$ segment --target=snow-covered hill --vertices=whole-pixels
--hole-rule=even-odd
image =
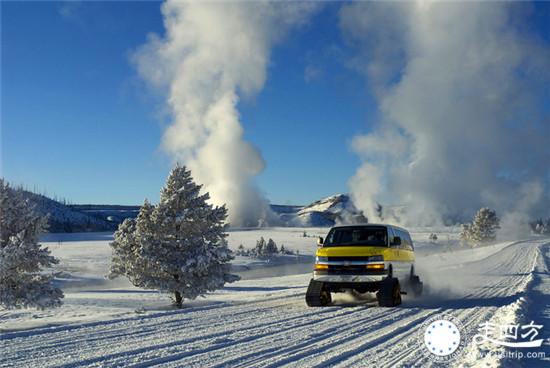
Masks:
[[[28,199],[34,204],[37,211],[43,215],[50,214],[50,232],[75,232],[98,231],[112,231],[126,218],[135,218],[139,211],[140,206],[102,205],[89,204],[81,205],[66,205],[41,195],[29,192],[25,192]],[[314,202],[305,206],[272,204],[271,209],[282,220],[279,225],[289,227],[328,227],[343,223],[364,223],[368,221],[354,205],[350,197],[345,194],[337,194]]]
[[[26,192],[30,200],[36,205],[36,209],[42,214],[50,214],[50,232],[110,231],[114,229],[126,218],[135,218],[139,211],[140,206],[100,205],[89,204],[83,205],[65,205],[41,195]],[[314,202],[305,206],[272,204],[271,208],[281,219],[281,226],[292,227],[328,227],[342,223],[364,223],[368,221],[354,205],[350,197],[345,194],[337,194]]]
[[[278,214],[287,226],[314,227],[323,226],[332,226],[341,223],[365,223],[367,220],[360,211],[356,208],[348,195],[344,194],[337,194],[314,202],[304,207],[294,207],[294,211],[289,211]],[[277,206],[272,206],[273,210],[277,212]]]
[[[27,191],[23,191],[24,198],[29,201],[34,208],[36,212],[44,216],[48,216],[48,232],[78,232],[101,231],[112,231],[116,228],[117,224],[74,209],[69,206],[49,198],[45,196]]]

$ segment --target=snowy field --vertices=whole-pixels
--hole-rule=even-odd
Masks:
[[[318,235],[326,236],[327,228],[269,228],[260,230],[235,230],[230,232],[229,243],[234,250],[241,244],[250,249],[260,237],[271,238],[280,246],[299,252],[300,256],[284,256],[270,262],[238,257],[234,262],[234,269],[243,279],[196,301],[186,301],[184,310],[172,309],[167,294],[133,288],[125,279],[105,280],[111,254],[109,244],[113,234],[100,233],[78,234],[50,234],[42,240],[62,262],[57,267],[62,273],[57,281],[66,293],[62,308],[44,311],[22,310],[0,312],[0,367],[156,366],[177,367],[206,366],[226,367],[243,366],[346,366],[355,367],[378,366],[431,366],[436,364],[420,340],[423,335],[423,322],[443,313],[454,316],[463,324],[462,350],[451,366],[550,366],[550,239],[537,237],[500,243],[476,249],[460,248],[457,244],[458,228],[413,229],[412,233],[417,249],[417,269],[426,286],[426,294],[417,300],[404,296],[404,303],[396,308],[379,308],[373,296],[360,299],[347,294],[335,294],[333,305],[325,308],[308,308],[303,299],[309,279]],[[497,354],[514,350],[493,345],[475,345],[472,341],[480,323],[526,324],[532,321],[545,326],[539,333],[545,340],[543,346],[535,351],[547,356],[521,359]],[[430,243],[427,238],[433,231],[440,237],[436,243]]]

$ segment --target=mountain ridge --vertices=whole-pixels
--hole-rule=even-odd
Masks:
[[[48,232],[81,232],[104,231],[114,231],[125,218],[135,218],[139,212],[140,206],[124,205],[84,204],[65,204],[45,196],[27,191],[23,191],[25,199],[30,202],[38,213],[48,217]],[[367,218],[354,205],[349,195],[345,194],[336,194],[318,200],[306,205],[285,205],[271,204],[270,207],[280,220],[278,224],[271,224],[286,227],[328,227],[343,223],[362,223],[367,222]]]

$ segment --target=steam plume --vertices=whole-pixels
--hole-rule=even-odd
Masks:
[[[502,213],[538,216],[549,208],[550,156],[550,120],[548,115],[549,47],[523,27],[522,19],[528,15],[528,5],[503,2],[485,2],[435,3],[420,1],[413,3],[356,3],[342,7],[340,15],[340,25],[345,37],[359,50],[351,65],[367,77],[379,106],[380,119],[374,131],[354,138],[352,146],[363,162],[349,183],[355,203],[367,213],[370,219],[376,218],[376,202],[407,205],[407,223],[436,223],[442,219],[470,217],[477,208],[487,205]]]
[[[243,138],[243,129],[237,108],[240,97],[254,97],[264,85],[272,47],[292,28],[305,22],[315,8],[314,3],[218,2],[213,3],[168,1],[162,5],[166,34],[162,37],[151,35],[149,41],[136,53],[135,58],[139,73],[155,86],[165,90],[167,95],[167,101],[173,120],[164,133],[162,147],[177,161],[185,163],[192,171],[198,182],[204,184],[214,203],[228,203],[230,221],[234,225],[256,225],[259,219],[269,219],[270,211],[266,201],[254,185],[253,178],[261,172],[265,165],[259,151]]]

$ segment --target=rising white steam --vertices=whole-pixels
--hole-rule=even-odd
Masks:
[[[533,216],[548,215],[550,171],[550,130],[548,85],[550,66],[549,48],[523,25],[530,5],[505,2],[489,2],[433,3],[421,1],[414,3],[355,3],[343,7],[340,14],[340,25],[347,40],[359,51],[351,65],[366,75],[379,106],[380,120],[373,131],[354,138],[352,146],[363,162],[349,184],[356,204],[372,219],[376,218],[375,203],[406,205],[408,223],[430,223],[470,216],[481,206],[491,206],[501,214],[516,214],[509,219],[517,223],[519,214]]]
[[[167,95],[167,104],[173,119],[164,134],[162,146],[174,159],[187,165],[198,182],[203,184],[216,204],[227,203],[231,225],[242,226],[257,225],[259,219],[270,221],[270,212],[267,202],[254,185],[253,178],[261,172],[265,165],[259,151],[243,138],[243,130],[237,107],[240,98],[253,96],[261,90],[265,81],[272,47],[293,27],[300,25],[307,20],[316,7],[313,3],[226,2],[192,2],[168,1],[161,6],[166,32],[164,36],[151,35],[149,41],[134,56],[140,74],[155,86],[165,90]]]

